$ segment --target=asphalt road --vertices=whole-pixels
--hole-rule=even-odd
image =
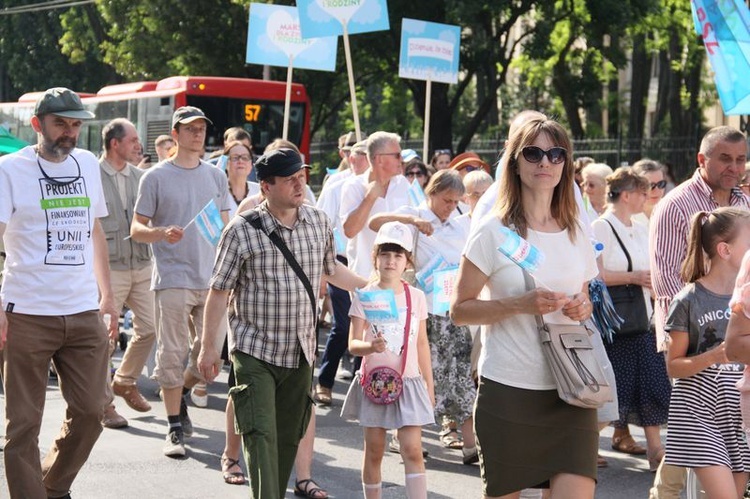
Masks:
[[[117,410],[129,420],[130,427],[120,430],[104,430],[87,463],[74,483],[71,494],[74,499],[172,498],[181,499],[250,497],[247,487],[227,485],[222,480],[219,463],[224,441],[225,371],[209,389],[209,406],[204,409],[191,407],[190,412],[195,428],[194,436],[186,440],[188,451],[186,459],[172,459],[162,456],[162,446],[166,429],[166,420],[163,405],[156,395],[157,384],[143,377],[139,386],[154,408],[150,413],[138,413],[129,409],[121,399],[117,401]],[[326,489],[332,498],[361,498],[360,468],[362,456],[362,431],[358,426],[344,421],[338,415],[349,382],[337,380],[334,390],[334,407],[317,409],[317,427],[313,474],[318,483]],[[445,449],[439,443],[436,426],[424,429],[423,444],[430,454],[426,461],[429,498],[481,498],[481,484],[478,465],[466,466],[462,464],[460,451]],[[600,470],[596,497],[603,499],[623,499],[646,498],[653,478],[645,458],[627,456],[610,450],[609,445],[612,429],[607,427],[602,433],[600,444],[601,453],[609,460],[609,467]],[[40,438],[40,450],[45,453],[57,433],[64,415],[65,404],[56,383],[52,380],[48,386],[47,401]],[[383,498],[405,498],[403,468],[399,455],[388,453],[383,460]],[[4,468],[0,467],[0,498],[8,496]],[[633,427],[632,431],[638,443],[645,445],[642,430]],[[291,479],[286,497],[293,497]],[[4,398],[0,396],[0,410],[4,410]],[[118,350],[115,361],[122,355]],[[0,462],[5,456],[0,452]]]

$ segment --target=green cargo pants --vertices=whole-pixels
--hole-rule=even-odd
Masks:
[[[306,430],[312,410],[311,387],[312,368],[302,355],[299,367],[295,368],[278,367],[241,352],[236,351],[232,354],[237,385],[230,390],[235,406],[235,425],[238,434],[242,435],[245,460],[250,478],[253,499],[283,499],[294,462],[298,445]]]

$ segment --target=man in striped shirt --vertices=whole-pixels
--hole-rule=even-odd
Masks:
[[[653,290],[655,294],[654,320],[659,351],[666,351],[669,341],[664,328],[671,300],[685,285],[680,276],[680,269],[687,253],[687,241],[691,219],[694,214],[701,211],[709,212],[723,206],[735,206],[750,209],[750,202],[737,184],[744,173],[747,151],[746,137],[739,131],[730,126],[719,126],[708,131],[702,140],[697,157],[698,167],[691,179],[684,182],[671,191],[655,206],[650,223],[650,262]],[[661,464],[649,498],[653,499],[678,498],[684,483],[685,472],[683,468]]]

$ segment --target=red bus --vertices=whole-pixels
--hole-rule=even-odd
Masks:
[[[268,143],[282,136],[286,82],[220,77],[175,76],[158,81],[147,81],[106,86],[95,94],[79,93],[86,108],[95,114],[96,118],[85,122],[78,145],[97,154],[102,150],[101,130],[109,120],[120,117],[127,118],[136,125],[145,150],[155,158],[154,140],[158,135],[170,133],[172,112],[180,106],[189,105],[201,108],[214,123],[208,128],[206,147],[208,152],[222,147],[224,130],[238,125],[251,133],[256,154],[261,154]],[[23,94],[15,103],[0,103],[0,124],[18,137],[31,143],[36,143],[37,139],[29,123],[39,92]],[[310,137],[310,102],[303,84],[292,84],[288,139],[296,144],[309,159]]]

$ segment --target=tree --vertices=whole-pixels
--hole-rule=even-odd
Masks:
[[[0,86],[3,91],[1,100],[15,100],[23,93],[36,90],[43,90],[52,86],[64,86],[78,90],[95,90],[105,85],[116,75],[97,55],[97,51],[87,51],[72,61],[62,52],[59,42],[66,30],[60,19],[60,11],[56,10],[40,11],[0,16],[0,74],[4,74],[4,80]],[[35,3],[34,0],[7,1],[5,6],[12,7]]]

